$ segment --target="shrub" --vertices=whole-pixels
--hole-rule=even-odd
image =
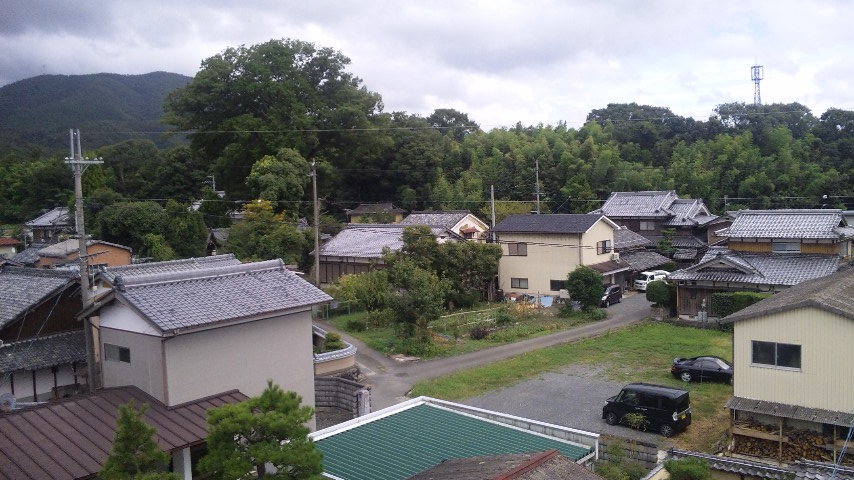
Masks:
[[[365,323],[374,327],[385,327],[395,323],[395,313],[390,309],[383,309],[369,312],[368,313],[365,318]]]
[[[470,331],[469,335],[472,340],[481,340],[487,338],[491,332],[487,328],[483,327],[475,327]]]
[[[345,330],[349,332],[361,332],[366,330],[366,324],[365,319],[354,318],[347,320],[345,326]]]
[[[605,319],[607,317],[607,313],[604,309],[600,308],[595,308],[590,310],[590,316],[592,320],[597,321]]]
[[[502,308],[496,312],[495,319],[495,324],[499,326],[504,326],[509,324],[514,321],[514,317],[510,311],[506,308]]]
[[[649,423],[643,414],[637,413],[626,413],[623,418],[625,420],[626,424],[635,429],[645,431]]]
[[[671,287],[667,282],[658,280],[648,283],[646,290],[646,299],[651,302],[652,302],[657,306],[661,306],[663,307],[672,305],[674,303],[675,291],[675,286]]]
[[[771,294],[752,292],[722,292],[712,294],[711,303],[711,308],[715,316],[720,317],[725,317],[770,296]]]
[[[325,337],[324,347],[324,351],[331,351],[340,350],[346,347],[339,333],[332,332],[328,332]]]
[[[685,458],[677,460],[665,460],[664,467],[669,474],[671,480],[709,480],[712,478],[708,464],[705,460],[696,458]]]
[[[584,307],[593,307],[598,306],[603,293],[602,278],[600,274],[589,267],[580,265],[568,275],[567,284],[567,289],[573,301],[578,301]]]

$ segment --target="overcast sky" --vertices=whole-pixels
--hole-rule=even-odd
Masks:
[[[427,116],[436,108],[456,108],[485,128],[566,121],[570,127],[579,127],[591,110],[613,103],[636,103],[670,108],[675,114],[706,120],[719,103],[753,102],[754,90],[750,68],[756,61],[765,68],[760,91],[763,103],[804,103],[817,117],[830,107],[854,110],[854,2],[825,0],[656,1],[652,0],[473,1],[267,0],[133,0],[0,0],[0,85],[42,74],[139,73],[166,71],[194,76],[203,60],[230,47],[257,44],[271,39],[294,38],[337,49],[352,60],[349,71],[362,79],[367,88],[382,95],[386,111],[406,111]]]

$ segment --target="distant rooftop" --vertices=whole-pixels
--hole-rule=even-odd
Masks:
[[[785,209],[783,210],[743,210],[738,212],[729,228],[722,229],[715,233],[719,236],[733,238],[826,239],[837,239],[851,236],[852,231],[844,228],[842,210],[826,209]]]
[[[198,257],[160,262],[154,262],[112,267],[107,267],[102,270],[101,275],[111,283],[116,276],[121,275],[126,278],[133,276],[176,272],[198,270],[222,266],[237,265],[242,263],[231,253],[227,254],[202,257]]]
[[[536,233],[559,234],[573,234],[584,233],[604,216],[600,214],[519,214],[508,216],[498,224],[492,231],[498,233]]]
[[[39,269],[23,267],[2,266],[0,270],[0,315],[0,330],[8,324],[67,288],[73,287],[77,280],[77,274],[65,271]]]
[[[61,228],[68,225],[68,209],[65,207],[57,207],[43,214],[36,218],[25,223],[26,227]]]
[[[672,273],[669,278],[673,280],[727,282],[736,282],[763,285],[773,285],[792,286],[811,279],[827,276],[837,271],[839,267],[839,257],[835,255],[785,254],[736,252],[720,247],[711,247],[698,264]]]
[[[403,229],[413,225],[399,224],[349,224],[337,234],[320,247],[321,256],[367,258],[381,258],[383,248],[388,247],[390,251],[400,250],[403,246]],[[456,237],[453,233],[442,227],[429,227],[432,234],[438,238],[443,237]]]

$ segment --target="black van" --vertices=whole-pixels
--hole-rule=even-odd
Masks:
[[[627,424],[626,414],[642,414],[639,418],[643,425],[632,425],[646,430],[659,431],[664,437],[669,437],[676,433],[684,430],[691,422],[689,395],[687,391],[671,387],[641,383],[634,383],[624,386],[618,395],[607,399],[606,404],[603,408],[602,417],[610,425],[621,423]]]

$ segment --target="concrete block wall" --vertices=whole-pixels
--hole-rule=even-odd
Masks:
[[[606,435],[601,435],[599,439],[599,457],[600,461],[608,461],[610,456],[608,450],[609,446],[615,444],[622,446],[625,452],[625,460],[634,461],[641,463],[645,468],[652,469],[658,463],[659,457],[659,450],[656,444]]]
[[[315,408],[319,410],[330,408],[344,410],[353,413],[354,418],[370,412],[370,392],[365,386],[359,383],[348,379],[337,377],[315,377]]]

